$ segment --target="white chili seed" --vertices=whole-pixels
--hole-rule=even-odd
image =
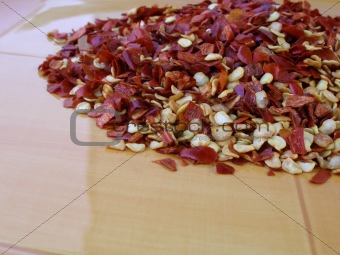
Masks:
[[[106,67],[107,66],[103,63],[100,63],[99,60],[99,58],[95,58],[97,59],[94,59],[93,64],[96,68],[101,69],[105,69]]]
[[[208,146],[209,147],[213,149],[215,149],[213,150],[217,153],[221,150],[220,146],[216,143],[211,141]]]
[[[171,46],[172,45],[169,44],[165,45],[165,47],[161,49],[161,52],[165,52],[169,50],[171,47]]]
[[[77,86],[73,87],[69,93],[69,95],[75,95],[78,89],[82,87],[84,85],[75,85]]]
[[[262,77],[261,76],[260,83],[264,85],[264,84],[268,84],[272,82],[274,77],[273,76],[271,73],[265,73]]]
[[[239,155],[236,154],[230,151],[228,145],[225,145],[222,149],[222,153],[227,156],[229,156],[235,158],[239,158]]]
[[[254,137],[253,142],[253,144],[256,150],[259,150],[262,146],[268,139],[266,138],[262,138]]]
[[[215,53],[211,53],[209,54],[205,57],[205,61],[212,61],[221,60],[222,58],[223,57],[219,54]]]
[[[114,93],[113,89],[110,85],[106,84],[104,84],[102,91],[102,93],[105,99],[106,98],[108,97],[106,96],[112,95]]]
[[[307,162],[297,161],[297,165],[298,163],[301,168],[303,172],[310,172],[315,168],[316,162],[312,161],[311,162]]]
[[[285,34],[284,34],[272,29],[270,29],[270,33],[271,32],[277,36],[283,38],[285,37]],[[283,42],[281,45],[279,42],[280,47],[281,46],[287,42]]]
[[[151,147],[149,148],[154,150],[165,147],[167,144],[165,144],[162,140],[161,142],[155,141],[151,141],[149,147]]]
[[[269,138],[273,136],[275,134],[276,130],[274,125],[270,123],[263,123],[258,125],[254,131],[254,137],[261,138]]]
[[[328,163],[328,168],[332,170],[339,169],[340,167],[340,157],[339,155],[335,155],[331,157]]]
[[[127,143],[126,146],[132,151],[137,153],[145,150],[146,147],[145,144],[131,143]]]
[[[229,94],[233,92],[233,89],[229,89],[222,91],[218,96],[218,98],[222,98],[227,96]]]
[[[202,109],[203,116],[207,116],[211,114],[212,112],[212,110],[209,104],[205,103],[201,103],[203,104],[200,104],[200,108]]]
[[[178,43],[181,47],[186,48],[190,47],[192,45],[192,41],[189,40],[184,38],[182,38],[178,40]]]
[[[232,157],[224,155],[221,151],[219,154],[218,152],[218,162],[224,162],[230,160],[231,160],[234,158]]]
[[[126,147],[126,145],[124,141],[125,140],[116,140],[115,142],[118,144],[108,146],[109,149],[120,150],[120,151],[124,151]]]
[[[91,110],[91,106],[90,103],[86,102],[83,102],[79,103],[76,107],[76,111],[81,111],[81,113],[86,113]]]
[[[312,144],[314,140],[314,135],[313,135],[306,131],[304,131],[304,139],[305,145],[307,144],[308,146],[306,146],[307,152],[308,151],[307,147],[310,149],[310,147]]]
[[[174,124],[176,122],[177,116],[175,113],[174,114],[170,108],[166,108],[161,111],[161,119],[162,123],[167,123]]]
[[[324,90],[323,89],[322,94],[329,102],[333,103],[337,103],[339,100],[333,93],[328,90]]]
[[[288,158],[282,161],[282,169],[287,172],[291,174],[298,174],[302,173],[302,169],[300,165],[295,162],[290,158]]]
[[[188,102],[193,100],[193,97],[191,95],[187,95],[187,96],[181,98],[176,101],[177,104],[180,105],[184,105],[182,104],[188,103]]]
[[[256,92],[255,94],[256,104],[258,108],[262,109],[266,108],[269,102],[269,100],[265,91],[263,90],[259,92]]]
[[[202,134],[198,134],[196,135],[195,135],[191,141],[191,146],[195,147],[198,146],[208,146],[210,143],[210,138],[206,135]]]
[[[96,109],[100,107],[101,105],[102,107],[102,103],[97,103],[94,105],[94,109]]]
[[[118,79],[114,77],[111,75],[107,75],[106,77],[101,80],[104,82],[113,83],[117,83],[121,81],[121,79]]]
[[[178,109],[176,113],[178,115],[186,110],[186,109],[189,104],[189,102],[185,102],[187,103],[183,103]]]
[[[182,136],[177,139],[177,141],[183,141],[190,140],[194,137],[194,133],[188,130],[185,130],[182,135]]]
[[[327,134],[319,133],[314,136],[314,143],[316,144],[320,147],[326,148],[333,143],[333,139],[328,135]],[[333,149],[332,147],[331,149]]]
[[[328,84],[329,83],[325,80],[321,79],[317,84],[316,87],[319,91],[323,90],[327,90]]]
[[[227,113],[223,111],[220,111],[215,114],[214,119],[217,125],[223,125],[228,124],[233,122],[233,121]]]
[[[241,153],[246,153],[252,151],[256,150],[254,149],[256,148],[252,145],[235,144],[234,144],[233,148],[238,152]]]
[[[336,130],[336,124],[334,120],[332,119],[327,119],[329,120],[325,120],[319,128],[319,130],[320,132],[328,135],[332,133]]]
[[[264,161],[267,166],[271,168],[280,168],[281,166],[280,154],[277,152],[272,153],[274,154],[273,157]]]
[[[139,131],[138,128],[138,124],[133,123],[129,123],[128,125],[128,129],[127,132],[130,133],[137,133]]]
[[[182,34],[181,37],[189,40],[192,42],[193,42],[197,39],[196,38],[195,34],[191,33],[189,34]]]
[[[278,20],[280,17],[280,13],[276,11],[274,11],[274,12],[270,14],[270,15],[266,21],[268,22],[272,22]]]
[[[191,120],[188,127],[190,131],[196,133],[196,132],[200,132],[203,128],[202,120],[197,118],[195,118]]]
[[[293,159],[297,159],[298,158],[298,154],[294,154],[291,150],[288,150],[286,151],[280,156],[281,160],[287,159],[289,158]]]
[[[275,136],[271,137],[268,141],[268,143],[272,146],[277,150],[279,151],[285,148],[286,146],[286,142],[282,137],[278,136]]]
[[[242,78],[244,74],[244,70],[243,67],[237,67],[233,72],[228,75],[228,80],[229,82],[233,82],[238,80]]]
[[[164,22],[167,24],[169,24],[175,21],[176,19],[176,17],[174,16],[169,16],[168,18],[167,16]]]
[[[209,5],[208,8],[210,10],[212,10],[217,6],[219,5],[217,3],[213,3]]]
[[[199,72],[197,73],[192,77],[196,80],[197,86],[203,86],[208,83],[209,83],[209,79],[203,72]]]
[[[212,126],[211,129],[211,133],[213,138],[217,141],[224,141],[228,140],[231,136],[233,132],[231,127],[227,125],[223,125],[225,126]]]
[[[280,32],[282,28],[282,24],[279,22],[273,22],[269,25],[269,29],[271,29],[275,31]]]
[[[340,138],[337,138],[334,142],[334,147],[333,151],[334,153],[339,152],[340,152]]]

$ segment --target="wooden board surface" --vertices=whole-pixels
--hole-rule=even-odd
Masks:
[[[148,151],[135,155],[130,152],[114,152],[101,147],[83,147],[73,144],[70,138],[70,118],[72,111],[63,108],[61,102],[46,92],[46,82],[37,76],[37,67],[48,53],[52,53],[59,48],[46,40],[45,33],[57,27],[61,31],[69,31],[99,17],[117,16],[120,12],[143,4],[142,0],[126,1],[63,1],[35,1],[34,12],[25,14],[32,24],[20,19],[16,22],[8,21],[9,30],[0,31],[0,71],[1,83],[0,90],[2,97],[0,112],[2,119],[0,123],[0,253],[5,252],[9,247],[14,246],[6,254],[42,254],[35,251],[59,254],[274,254],[340,254],[339,234],[340,226],[340,178],[334,175],[326,185],[317,186],[309,184],[310,174],[294,176],[279,172],[274,178],[266,176],[266,169],[250,165],[238,167],[234,176],[217,176],[213,166],[181,167],[175,174],[149,162],[164,156]],[[96,127],[93,120],[79,117],[77,132],[79,138],[85,141],[107,141],[104,132]],[[323,12],[335,4],[333,0],[312,3]],[[2,17],[13,15],[13,10],[0,3]],[[20,1],[7,1],[14,10],[22,6]],[[329,15],[339,13],[340,8],[338,4],[328,11]],[[160,1],[152,0],[147,5],[155,3],[166,4],[165,0]],[[175,0],[172,4],[178,6],[183,2]]]

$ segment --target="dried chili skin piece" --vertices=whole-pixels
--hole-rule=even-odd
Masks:
[[[229,165],[224,163],[219,162],[217,163],[216,164],[216,173],[221,174],[234,174],[235,170],[232,166]]]
[[[289,96],[286,100],[286,106],[288,107],[297,108],[315,101],[316,100],[312,97],[305,96],[291,95],[293,96]]]
[[[176,163],[173,159],[169,158],[166,158],[164,159],[151,161],[154,163],[156,163],[162,165],[168,169],[172,171],[177,171],[177,168]]]
[[[187,119],[189,122],[193,120],[194,119],[201,119],[203,115],[202,110],[200,107],[195,105],[194,103],[190,102],[189,103],[184,113],[183,117]]]
[[[267,171],[267,176],[275,176],[275,172],[271,169],[269,169],[268,173]]]
[[[218,154],[212,148],[204,146],[198,146],[196,147],[182,149],[179,155],[183,158],[186,158],[194,160],[196,163],[203,164],[210,164],[214,162],[218,159]]]
[[[312,183],[317,184],[321,184],[326,182],[331,176],[331,175],[330,171],[324,169],[320,169],[318,172],[318,173],[315,174],[310,181]]]
[[[252,63],[252,53],[249,48],[245,45],[241,45],[240,47],[237,55],[240,60],[245,64],[247,64],[247,65]]]
[[[307,154],[307,151],[305,147],[304,138],[304,132],[303,128],[297,128],[288,135],[285,139],[286,141],[289,145],[292,152],[300,155],[304,155]]]

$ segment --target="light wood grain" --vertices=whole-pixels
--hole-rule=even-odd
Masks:
[[[42,32],[28,24],[20,22],[0,37],[0,73],[1,81],[0,92],[2,96],[0,115],[3,119],[0,123],[0,240],[9,246],[18,242],[18,247],[25,247],[62,254],[265,254],[335,254],[340,251],[338,232],[340,228],[340,202],[339,177],[332,177],[326,185],[318,186],[308,183],[311,174],[295,177],[280,172],[274,177],[267,177],[265,169],[250,165],[238,167],[235,176],[217,176],[213,166],[181,167],[177,173],[170,172],[150,161],[165,157],[150,150],[134,156],[132,152],[114,152],[101,147],[82,147],[74,145],[69,138],[69,119],[72,111],[62,108],[62,102],[47,93],[45,81],[39,78],[36,71],[44,56],[59,48],[47,41]],[[143,1],[89,1],[76,5],[80,1],[47,1],[36,14],[31,15],[32,23],[37,24],[43,32],[58,28],[61,32],[76,28],[97,17],[102,18],[114,15],[135,6],[142,5]],[[86,118],[78,118],[78,131],[79,139],[91,141],[107,140],[105,132],[97,128],[93,120]],[[328,0],[323,2],[316,2],[316,6],[326,9],[336,2]],[[167,1],[148,1],[149,6],[153,3],[165,4]],[[340,12],[337,5],[329,13]],[[174,5],[179,6],[182,1],[173,1]],[[1,253],[7,246],[0,246]]]

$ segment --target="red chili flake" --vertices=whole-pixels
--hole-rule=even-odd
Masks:
[[[273,170],[269,169],[268,173],[267,171],[267,176],[275,176],[275,172]]]
[[[331,111],[332,110],[328,108],[328,107],[321,103],[318,103],[315,108],[314,113],[316,117],[321,118],[322,118],[328,115]]]
[[[234,174],[235,170],[233,167],[224,163],[219,162],[217,163],[216,164],[216,172],[219,174]]]
[[[247,161],[243,158],[239,157],[241,158],[234,158],[230,161],[234,164],[239,165],[244,165]]]
[[[340,138],[340,131],[335,131],[334,134],[333,139],[335,140],[339,138]]]
[[[203,115],[202,110],[201,108],[192,102],[189,102],[189,103],[185,111],[183,116],[190,122],[191,121],[196,118],[201,119]]]
[[[294,25],[287,25],[289,26],[284,26],[282,29],[282,31],[293,37],[299,38],[303,36],[304,36],[304,30],[302,29],[298,29],[300,28]]]
[[[206,56],[207,55],[214,52],[214,46],[215,48],[214,44],[208,43],[203,43],[203,44],[198,46],[198,47],[200,50],[202,55]]]
[[[189,165],[183,158],[178,155],[177,156],[180,161],[182,166],[184,166],[184,167]]]
[[[286,106],[289,107],[297,108],[315,101],[315,98],[313,97],[305,96],[291,95],[293,96],[289,96],[286,100]]]
[[[249,119],[249,116],[244,116],[246,117],[242,117],[237,119],[232,122],[235,124],[237,124],[242,123]]]
[[[293,131],[292,131],[288,137],[284,138],[289,145],[292,152],[297,154],[304,155],[307,153],[304,142],[304,129],[302,128],[298,128]],[[281,130],[280,131],[281,133]]]
[[[181,150],[181,148],[179,147],[174,146],[172,147],[166,147],[155,150],[159,153],[164,154],[178,154]]]
[[[128,142],[133,143],[137,142],[138,141],[143,138],[143,134],[138,132],[139,133],[134,133],[128,140]]]
[[[177,168],[176,163],[173,159],[169,158],[166,158],[164,159],[151,161],[154,163],[162,165],[172,171],[177,171]]]
[[[294,95],[303,96],[304,94],[303,88],[299,85],[297,81],[294,80],[289,83],[289,87],[291,91]]]
[[[245,75],[247,77],[251,78],[252,76],[257,77],[259,77],[263,75],[263,71],[262,66],[260,63],[251,63],[244,67]]]
[[[245,94],[245,86],[242,84],[237,85],[234,89],[235,93],[240,96],[243,97]]]
[[[331,175],[330,171],[324,169],[320,169],[319,172],[314,175],[310,181],[312,183],[317,184],[321,184],[326,182],[331,176]]]
[[[161,137],[163,142],[167,144],[172,144],[170,143],[174,142],[173,138],[165,129],[162,133]]]
[[[237,55],[240,60],[245,64],[251,64],[252,60],[252,53],[249,48],[245,45],[241,45],[240,47]]]
[[[228,149],[233,153],[238,154],[236,155],[240,154],[235,150],[233,146],[234,146],[235,142],[230,142],[228,146]]]
[[[113,137],[114,138],[119,137],[125,134],[127,130],[127,126],[125,125],[121,125],[123,126],[116,125],[114,128],[114,130],[110,130],[107,132],[107,136],[109,137]]]
[[[69,39],[68,42],[76,41],[77,40],[81,37],[86,33],[86,26],[81,28],[73,34]]]
[[[259,162],[264,161],[270,159],[274,156],[272,148],[271,147],[266,149],[265,149],[260,153],[255,152],[257,151],[253,151],[253,162]]]
[[[214,162],[218,159],[218,154],[212,148],[204,146],[198,146],[196,147],[182,149],[179,155],[184,158],[188,158],[196,161],[197,163],[202,164],[210,164]]]
[[[74,108],[80,103],[84,100],[80,99],[76,99],[68,98],[64,100],[63,105],[66,108]]]

